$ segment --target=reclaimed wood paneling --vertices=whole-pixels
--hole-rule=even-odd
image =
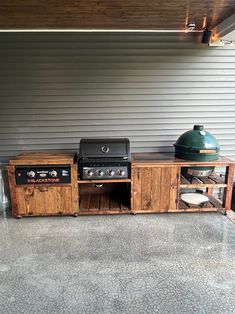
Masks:
[[[213,27],[226,18],[234,12],[234,0],[223,1],[211,0],[198,1],[192,0],[167,0],[169,1],[153,0],[144,1],[138,0],[117,0],[113,1],[107,0],[79,0],[57,0],[43,1],[33,0],[29,1],[21,0],[9,0],[0,2],[0,28],[5,29],[40,29],[44,28],[53,29],[57,28],[62,29],[93,29],[97,28],[106,29],[182,29],[188,21],[194,21],[199,29],[204,26],[204,17],[206,14],[206,22],[209,27]]]

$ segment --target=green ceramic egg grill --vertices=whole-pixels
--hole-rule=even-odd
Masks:
[[[194,125],[193,130],[188,131],[182,134],[178,139],[174,145],[175,147],[175,157],[186,160],[199,161],[216,161],[219,157],[219,144],[215,137],[209,132],[205,131],[203,125]],[[215,167],[196,167],[184,168],[183,172],[188,176],[195,177],[204,177],[210,175],[213,171]]]

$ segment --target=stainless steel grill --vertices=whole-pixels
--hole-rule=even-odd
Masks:
[[[80,144],[80,149],[78,162],[79,168],[79,175],[81,180],[94,180],[98,179],[100,180],[117,179],[121,179],[130,178],[130,163],[131,159],[130,154],[130,144],[129,139],[125,138],[105,138],[101,139],[81,139]]]

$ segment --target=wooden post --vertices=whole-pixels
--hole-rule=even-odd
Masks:
[[[231,209],[232,194],[233,188],[234,169],[235,164],[228,164],[230,165],[226,167],[226,171],[225,182],[227,183],[227,187],[225,189],[224,193],[223,206],[225,209],[227,211]]]

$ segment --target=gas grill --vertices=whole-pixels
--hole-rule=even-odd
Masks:
[[[81,139],[80,144],[80,149],[78,161],[79,175],[81,180],[94,180],[123,179],[130,178],[130,160],[131,162],[130,153],[130,144],[129,139],[125,138],[105,138],[101,139]]]

